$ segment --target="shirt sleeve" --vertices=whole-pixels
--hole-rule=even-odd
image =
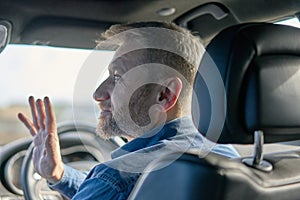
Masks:
[[[107,181],[97,178],[92,178],[84,181],[84,182],[81,186],[76,194],[72,199],[73,200],[83,200],[81,199],[90,200],[98,199],[109,200],[126,200],[128,195],[122,191],[118,190],[118,188],[113,186],[109,181]]]
[[[236,149],[230,144],[216,144],[212,150],[212,152],[225,156],[231,158],[239,158],[240,156]]]
[[[87,173],[79,171],[67,165],[64,165],[64,173],[62,179],[58,182],[54,184],[48,183],[49,188],[57,191],[66,197],[70,199],[74,196],[82,183],[85,180]]]
[[[125,200],[127,199],[139,176],[139,174],[131,173],[121,172],[115,169],[109,167],[103,164],[99,164],[99,165],[93,168],[87,176],[87,177],[81,185],[74,197],[73,196],[72,200],[83,200],[81,199],[90,200],[100,199],[105,200]]]

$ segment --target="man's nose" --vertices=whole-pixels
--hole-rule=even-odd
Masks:
[[[102,101],[106,100],[110,98],[109,86],[107,80],[105,81],[99,85],[99,86],[95,91],[93,95],[94,100],[98,101]]]

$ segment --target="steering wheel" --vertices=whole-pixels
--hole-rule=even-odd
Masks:
[[[5,188],[8,191],[13,194],[19,195],[23,195],[23,192],[21,188],[20,179],[20,170],[19,165],[20,166],[25,155],[25,152],[28,148],[31,142],[32,142],[32,138],[28,138],[22,138],[9,143],[1,147],[0,162],[0,179],[2,184]]]
[[[89,125],[85,124],[72,124],[68,123],[66,124],[59,125],[57,130],[59,137],[63,162],[73,167],[83,171],[88,171],[95,165],[110,159],[110,152],[120,146],[116,140],[104,140],[99,137],[95,132],[95,128]],[[39,199],[43,199],[41,192],[42,186],[45,182],[45,179],[41,178],[35,171],[33,165],[32,158],[34,145],[32,142],[27,151],[22,164],[21,173],[21,184],[23,189],[25,200]],[[77,153],[78,155],[74,161],[71,156]],[[78,160],[80,159],[77,157],[84,158],[84,160]],[[58,199],[60,195],[56,194]]]

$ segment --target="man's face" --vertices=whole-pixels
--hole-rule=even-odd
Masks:
[[[99,104],[101,111],[97,128],[98,134],[104,138],[109,138],[113,136],[125,136],[132,135],[135,131],[134,127],[138,126],[143,127],[147,125],[151,122],[150,117],[148,113],[151,106],[155,104],[157,100],[159,85],[153,84],[140,85],[136,84],[141,80],[144,80],[152,74],[146,73],[140,73],[136,77],[135,67],[142,64],[142,59],[141,52],[131,52],[113,60],[109,66],[109,76],[96,90],[94,94],[94,98]],[[127,76],[127,81],[123,79]],[[118,87],[120,85],[123,87]]]

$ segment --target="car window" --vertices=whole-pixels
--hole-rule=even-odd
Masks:
[[[21,124],[17,118],[18,112],[23,112],[30,116],[27,100],[31,94],[38,98],[42,98],[46,95],[50,97],[53,103],[58,122],[73,120],[73,93],[76,79],[82,67],[93,50],[77,49],[27,45],[8,45],[6,49],[0,54],[0,132],[0,146],[22,137],[30,137],[23,124]],[[113,55],[113,52],[107,51],[99,51],[99,67],[106,67]],[[76,109],[76,112],[82,112],[80,114],[82,121],[87,120],[90,113],[86,111],[84,105],[80,109]],[[83,99],[83,105],[95,104],[92,98],[92,92],[86,99]]]
[[[299,18],[293,17],[289,18],[286,19],[282,20],[281,20],[277,22],[274,23],[276,24],[281,24],[295,27],[300,28],[300,23],[298,19]]]

